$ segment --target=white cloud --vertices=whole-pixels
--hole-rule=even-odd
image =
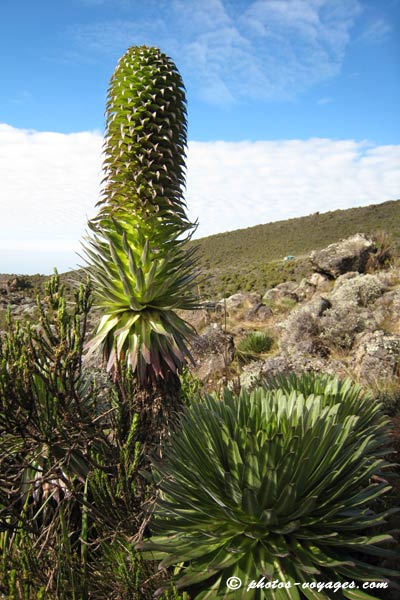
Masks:
[[[61,269],[68,269],[76,264],[73,250],[79,250],[79,239],[83,235],[88,217],[95,215],[94,206],[99,197],[99,185],[101,177],[101,156],[102,136],[95,132],[84,132],[68,134],[22,130],[0,123],[0,171],[2,175],[0,183],[1,233],[0,250],[9,252],[6,263],[13,262],[13,254],[24,252],[27,262],[35,252],[48,252],[48,260],[44,269],[51,270],[57,263],[57,252],[67,253],[65,257],[69,262],[62,265]],[[0,272],[13,271],[12,265],[0,264]],[[37,264],[35,271],[40,270]]]
[[[251,2],[229,2],[225,0],[174,0],[164,3],[147,2],[131,19],[131,12],[126,12],[127,20],[110,20],[75,26],[68,31],[81,57],[89,54],[100,59],[106,55],[119,55],[131,44],[154,44],[160,47],[176,61],[188,86],[201,97],[211,103],[222,104],[251,98],[273,100],[291,99],[318,82],[334,77],[340,72],[353,25],[361,10],[359,0],[255,0]]]
[[[398,166],[400,159],[400,146],[378,146],[351,140],[310,139],[303,141],[296,140],[244,142],[190,142],[188,152],[187,192],[186,196],[190,217],[200,219],[197,237],[312,213],[382,202],[399,197],[400,181]],[[60,271],[73,269],[80,261],[77,256],[88,218],[94,216],[100,188],[102,136],[97,131],[66,134],[21,130],[0,124],[0,207],[1,211],[0,272],[50,272],[55,265]]]
[[[296,140],[229,143],[225,142],[191,142],[189,146],[188,162],[187,199],[191,218],[199,217],[198,235],[202,236],[308,214],[371,204],[398,198],[400,189],[400,175],[398,169],[400,158],[400,146],[374,146],[367,143],[350,140],[311,139],[303,141]]]

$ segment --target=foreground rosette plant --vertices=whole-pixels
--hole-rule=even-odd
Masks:
[[[184,412],[179,430],[173,433],[162,463],[154,459],[154,471],[161,493],[151,526],[154,536],[142,545],[146,557],[161,560],[160,567],[184,564],[176,583],[178,589],[188,589],[196,600],[215,597],[289,599],[337,597],[331,589],[320,592],[292,585],[291,589],[247,590],[247,584],[262,577],[293,583],[380,580],[391,575],[390,571],[373,565],[376,557],[391,557],[394,553],[386,545],[393,540],[389,534],[377,532],[390,512],[374,512],[374,501],[390,488],[385,481],[384,470],[389,466],[382,457],[389,449],[388,421],[372,401],[365,402],[350,382],[342,385],[326,379],[326,394],[302,396],[302,392],[260,388],[250,393],[243,391],[238,397],[226,389],[222,399],[212,394],[194,403]],[[229,591],[225,582],[232,576],[241,578],[244,587],[236,591]],[[342,590],[343,597],[351,599],[373,597],[357,595],[359,590]]]

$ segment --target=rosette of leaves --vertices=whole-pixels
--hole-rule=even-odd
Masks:
[[[253,331],[245,334],[239,341],[236,347],[236,353],[238,358],[241,363],[247,363],[260,357],[261,355],[270,351],[273,343],[271,336],[264,332],[260,331]]]
[[[382,457],[389,443],[386,418],[379,413],[369,418],[370,404],[353,405],[350,410],[340,412],[340,401],[346,403],[347,396],[304,396],[299,392],[286,393],[280,389],[267,390],[260,388],[250,393],[243,390],[238,398],[226,389],[222,400],[215,395],[210,395],[186,408],[179,430],[173,433],[162,463],[154,460],[154,472],[161,491],[151,526],[154,536],[140,546],[146,558],[161,560],[160,567],[184,564],[176,581],[177,589],[187,589],[196,600],[218,598],[265,598],[263,589],[247,589],[247,583],[260,577],[292,583],[291,589],[268,589],[267,596],[273,600],[309,598],[327,599],[336,597],[333,589],[317,592],[309,587],[301,588],[293,584],[310,582],[381,580],[393,573],[373,564],[378,558],[394,557],[394,552],[385,546],[393,540],[388,533],[379,533],[389,512],[374,511],[374,501],[389,489],[383,474],[388,465]],[[342,589],[343,598],[372,598],[358,590]],[[244,584],[242,589],[229,591],[226,581],[231,577],[238,577]],[[365,412],[364,426],[358,426]]]
[[[299,393],[308,398],[316,397],[323,406],[337,405],[338,417],[342,420],[349,415],[357,415],[358,417],[355,427],[366,435],[372,429],[376,428],[376,423],[382,421],[382,405],[361,386],[350,379],[341,380],[339,377],[321,373],[312,373],[306,372],[299,375],[294,373],[272,377],[264,382],[263,387],[270,390],[280,390],[288,396],[294,392]]]
[[[192,251],[187,251],[184,240],[178,239],[175,226],[167,223],[159,224],[153,216],[143,221],[132,222],[129,216],[120,214],[118,221],[103,219],[101,228],[92,227],[94,234],[89,240],[86,251],[91,263],[90,273],[95,285],[96,304],[104,312],[95,336],[88,344],[89,353],[94,352],[98,347],[102,347],[108,370],[114,370],[118,360],[131,366],[141,382],[166,376],[167,372],[177,372],[187,360],[191,358],[186,342],[194,333],[194,329],[176,313],[177,309],[189,310],[197,307],[197,301],[191,292],[191,285],[197,273],[193,267]]]

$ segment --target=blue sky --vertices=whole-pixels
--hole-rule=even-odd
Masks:
[[[400,95],[399,0],[145,0],[2,0],[0,28],[1,85],[0,90],[0,206],[5,217],[0,224],[0,272],[49,272],[55,265],[62,271],[73,267],[87,218],[93,215],[101,177],[101,145],[107,84],[119,58],[129,45],[157,45],[175,61],[186,83],[188,102],[189,140],[186,200],[191,217],[200,219],[199,236],[320,211],[381,202],[400,197],[400,141],[398,101]]]

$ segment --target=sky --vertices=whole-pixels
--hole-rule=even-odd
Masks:
[[[104,112],[108,83],[118,60],[129,46],[143,44],[157,46],[174,60],[185,82],[188,105],[188,139],[186,197],[189,217],[199,221],[196,237],[319,212],[379,203],[400,198],[400,119],[398,105],[400,94],[400,0],[145,0],[0,0],[0,273],[50,273],[55,266],[61,273],[82,264],[79,254],[88,219],[95,215],[102,176],[102,143],[104,132]]]

